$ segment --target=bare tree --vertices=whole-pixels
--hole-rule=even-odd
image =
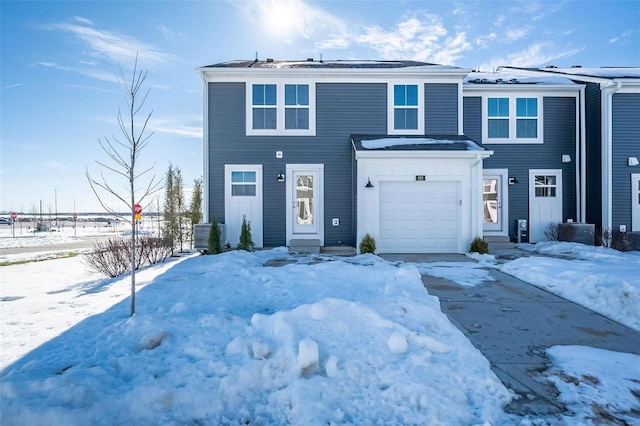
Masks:
[[[136,121],[136,117],[144,105],[149,93],[149,89],[144,93],[140,92],[147,76],[147,71],[138,70],[138,58],[136,54],[132,75],[129,83],[120,66],[118,80],[125,95],[127,109],[124,116],[119,107],[117,118],[122,137],[112,136],[111,140],[105,137],[104,141],[98,140],[100,146],[108,158],[108,162],[96,161],[103,169],[100,174],[100,178],[93,178],[90,174],[87,166],[86,176],[93,191],[104,209],[131,224],[132,235],[131,240],[131,315],[135,314],[135,282],[136,260],[136,223],[134,209],[135,204],[142,203],[144,199],[161,189],[161,181],[157,179],[155,175],[145,179],[140,186],[141,177],[152,170],[153,166],[140,172],[136,168],[141,153],[148,143],[153,133],[146,130],[153,112],[149,112],[144,120]],[[130,215],[123,215],[106,205],[106,201],[99,193],[113,197],[128,207]],[[105,169],[115,181],[125,180],[124,190],[120,190],[121,185],[116,185],[104,175]]]

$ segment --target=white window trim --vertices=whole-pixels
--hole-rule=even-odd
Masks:
[[[517,93],[497,93],[482,96],[482,139],[484,145],[489,144],[542,144],[544,139],[543,130],[543,96],[535,94]],[[537,134],[537,138],[516,138],[516,125],[518,117],[516,115],[516,98],[536,98],[538,101]],[[488,138],[488,98],[509,98],[509,138]]]
[[[415,80],[399,80],[397,81],[392,81],[387,83],[387,102],[388,106],[387,117],[387,133],[390,135],[423,135],[425,131],[425,88],[423,82]],[[418,89],[418,118],[417,129],[395,129],[395,120],[394,89],[394,85],[417,85]]]
[[[274,135],[281,136],[316,136],[316,83],[305,80],[296,80],[278,81],[274,79],[255,79],[246,82],[245,86],[246,102],[246,136],[270,136]],[[309,129],[285,129],[285,85],[309,85]],[[277,120],[276,129],[253,129],[253,119],[252,88],[256,84],[276,85],[276,108]],[[295,106],[297,109],[301,106]]]

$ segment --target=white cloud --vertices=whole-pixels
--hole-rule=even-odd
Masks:
[[[22,83],[14,83],[16,84],[7,85],[9,86],[4,86],[3,89],[6,89],[18,87],[24,84]]]
[[[608,41],[608,44],[612,44],[617,43],[626,39],[630,37],[633,33],[633,31],[631,30],[627,30],[620,35],[613,38]]]
[[[151,130],[157,133],[171,134],[177,136],[202,139],[203,135],[202,122],[202,117],[197,115],[191,115],[191,116],[164,118],[160,118],[152,117],[149,123]]]
[[[93,25],[93,22],[87,18],[76,16],[75,15],[73,19],[77,22],[81,24],[89,25]]]
[[[137,54],[140,62],[145,64],[154,63],[166,63],[174,61],[178,59],[173,55],[165,52],[159,48],[127,35],[109,31],[97,29],[85,23],[74,24],[66,23],[59,23],[48,26],[48,28],[72,34],[74,36],[85,43],[88,47],[88,52],[89,56],[107,59],[116,63],[132,64],[135,59]]]
[[[78,89],[89,90],[103,92],[109,93],[114,92],[111,90],[97,87],[75,84],[65,84],[65,87],[73,88]]]
[[[68,168],[67,167],[67,166],[57,161],[53,160],[49,160],[43,163],[44,167],[48,169],[59,170]]]
[[[507,30],[505,36],[505,41],[510,42],[519,40],[524,38],[532,32],[533,27],[529,26],[525,26],[523,27]]]
[[[584,49],[558,50],[552,42],[537,42],[532,44],[520,51],[510,54],[505,57],[493,57],[490,62],[486,62],[480,65],[480,71],[492,71],[499,66],[536,67],[548,65],[556,62],[557,60],[570,57],[575,55]]]

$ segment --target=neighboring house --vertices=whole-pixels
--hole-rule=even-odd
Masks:
[[[580,124],[581,110],[579,102],[585,87],[565,78],[555,77],[540,78],[517,76],[505,73],[473,73],[466,77],[464,87],[464,134],[495,153],[484,162],[484,236],[509,236],[512,241],[517,235],[517,220],[528,220],[528,241],[533,242],[546,241],[549,224],[584,220],[584,177]]]
[[[618,68],[614,67],[596,68],[585,68],[581,67],[528,69],[509,67],[501,67],[507,72],[540,77],[551,76],[561,76],[586,85],[585,101],[586,147],[586,222],[595,224],[600,229],[604,228],[617,232],[640,232],[640,127],[640,68]]]

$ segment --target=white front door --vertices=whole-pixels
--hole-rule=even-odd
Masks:
[[[323,165],[307,164],[300,165],[287,165],[287,195],[286,199],[287,207],[287,244],[293,239],[299,238],[304,239],[319,239],[323,246],[323,191],[324,187],[323,180]]]
[[[225,165],[225,225],[226,239],[224,243],[228,243],[233,247],[237,246],[244,217],[248,221],[251,227],[252,238],[256,247],[263,247],[263,241],[262,165]]]
[[[529,170],[529,241],[533,243],[549,240],[545,233],[549,229],[549,225],[561,223],[563,218],[562,211],[562,170]]]
[[[640,174],[631,174],[631,199],[632,221],[632,232],[640,232]]]
[[[508,235],[508,188],[507,181],[508,169],[485,169],[483,173],[483,229],[485,234],[492,235]]]

